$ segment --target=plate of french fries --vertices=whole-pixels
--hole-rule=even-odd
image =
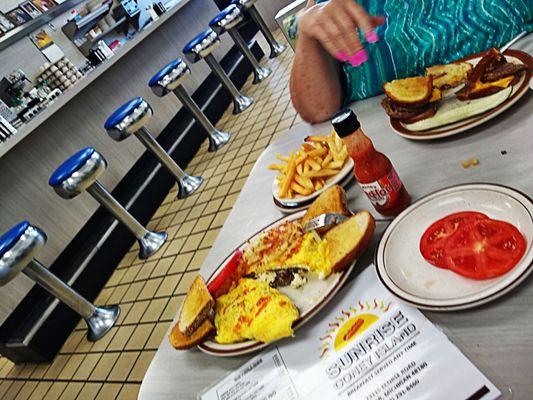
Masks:
[[[320,193],[333,185],[348,183],[353,177],[353,162],[349,156],[346,146],[340,137],[333,131],[330,135],[322,136],[307,136],[299,149],[290,151],[289,155],[276,154],[276,158],[281,162],[268,165],[268,169],[279,172],[274,180],[272,190],[275,204],[280,210],[292,212],[307,208]]]

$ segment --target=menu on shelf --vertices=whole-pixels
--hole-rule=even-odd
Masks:
[[[326,308],[319,313],[307,326],[299,330],[294,338],[279,342],[279,346],[271,346],[198,396],[202,400],[289,400],[304,399],[411,400],[425,399],[438,400],[489,400],[501,398],[501,392],[487,377],[482,374],[450,340],[417,309],[399,302],[381,285],[372,265],[345,287]]]

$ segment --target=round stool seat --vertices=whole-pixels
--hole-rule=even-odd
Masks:
[[[30,261],[46,241],[46,235],[37,228],[30,225],[28,221],[23,221],[12,228],[0,237],[0,286],[4,285],[13,279]]]
[[[155,95],[162,97],[173,90],[180,85],[187,77],[191,73],[189,68],[185,62],[179,58],[172,61],[155,74],[150,80],[148,84]]]
[[[183,52],[189,62],[195,63],[209,54],[220,44],[220,39],[214,30],[210,28],[203,32],[198,35],[185,45]]]
[[[255,4],[257,0],[232,0],[230,4],[240,6],[246,9],[250,8],[251,7]]]
[[[237,5],[230,5],[224,9],[210,21],[209,25],[217,34],[221,34],[226,31],[233,28],[239,24],[243,20],[243,16],[241,11]]]
[[[76,153],[59,166],[49,179],[49,183],[60,196],[67,199],[73,198],[92,185],[103,172],[107,165],[105,160],[93,147],[87,147]]]
[[[117,141],[123,140],[144,126],[152,116],[153,112],[149,104],[141,97],[136,97],[119,107],[105,122],[104,127],[111,138]]]

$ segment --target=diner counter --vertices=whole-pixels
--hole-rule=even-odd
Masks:
[[[530,131],[533,121],[531,110],[533,100],[530,91],[516,105],[491,121],[459,135],[435,141],[413,141],[404,139],[393,132],[386,115],[380,105],[380,96],[353,104],[364,131],[372,138],[376,147],[390,158],[414,201],[427,194],[443,188],[464,183],[483,182],[495,183],[513,187],[529,196],[533,195],[533,181],[530,177],[533,166],[533,136]],[[466,355],[500,387],[511,389],[516,399],[533,398],[533,386],[531,382],[533,337],[530,333],[533,328],[533,279],[529,277],[517,288],[504,297],[484,306],[465,311],[445,313],[423,312],[429,319],[441,327],[448,336]],[[200,271],[204,278],[209,277],[214,270],[236,247],[261,228],[282,217],[272,202],[271,184],[275,174],[266,167],[275,161],[275,153],[287,154],[290,149],[297,148],[305,136],[312,134],[327,134],[332,130],[329,122],[312,126],[302,123],[272,143],[258,159]],[[140,400],[184,398],[193,400],[198,393],[247,361],[252,355],[229,358],[217,358],[203,353],[196,349],[188,351],[175,351],[165,336],[144,378],[139,396]],[[371,265],[376,244],[387,223],[383,220],[378,223],[372,243],[356,266],[357,271]],[[373,208],[357,186],[353,184],[347,191],[350,208],[356,210]],[[533,53],[533,39],[531,35],[513,47]],[[479,165],[466,169],[462,168],[461,161],[477,157]],[[303,340],[307,331],[304,325],[295,335],[290,341]],[[318,313],[314,318],[319,320],[323,314]],[[356,271],[350,279],[356,279]]]

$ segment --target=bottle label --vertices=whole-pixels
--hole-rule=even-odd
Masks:
[[[374,206],[385,207],[388,205],[393,204],[398,198],[403,185],[394,168],[391,168],[389,173],[376,181],[368,183],[359,183],[360,186]]]

